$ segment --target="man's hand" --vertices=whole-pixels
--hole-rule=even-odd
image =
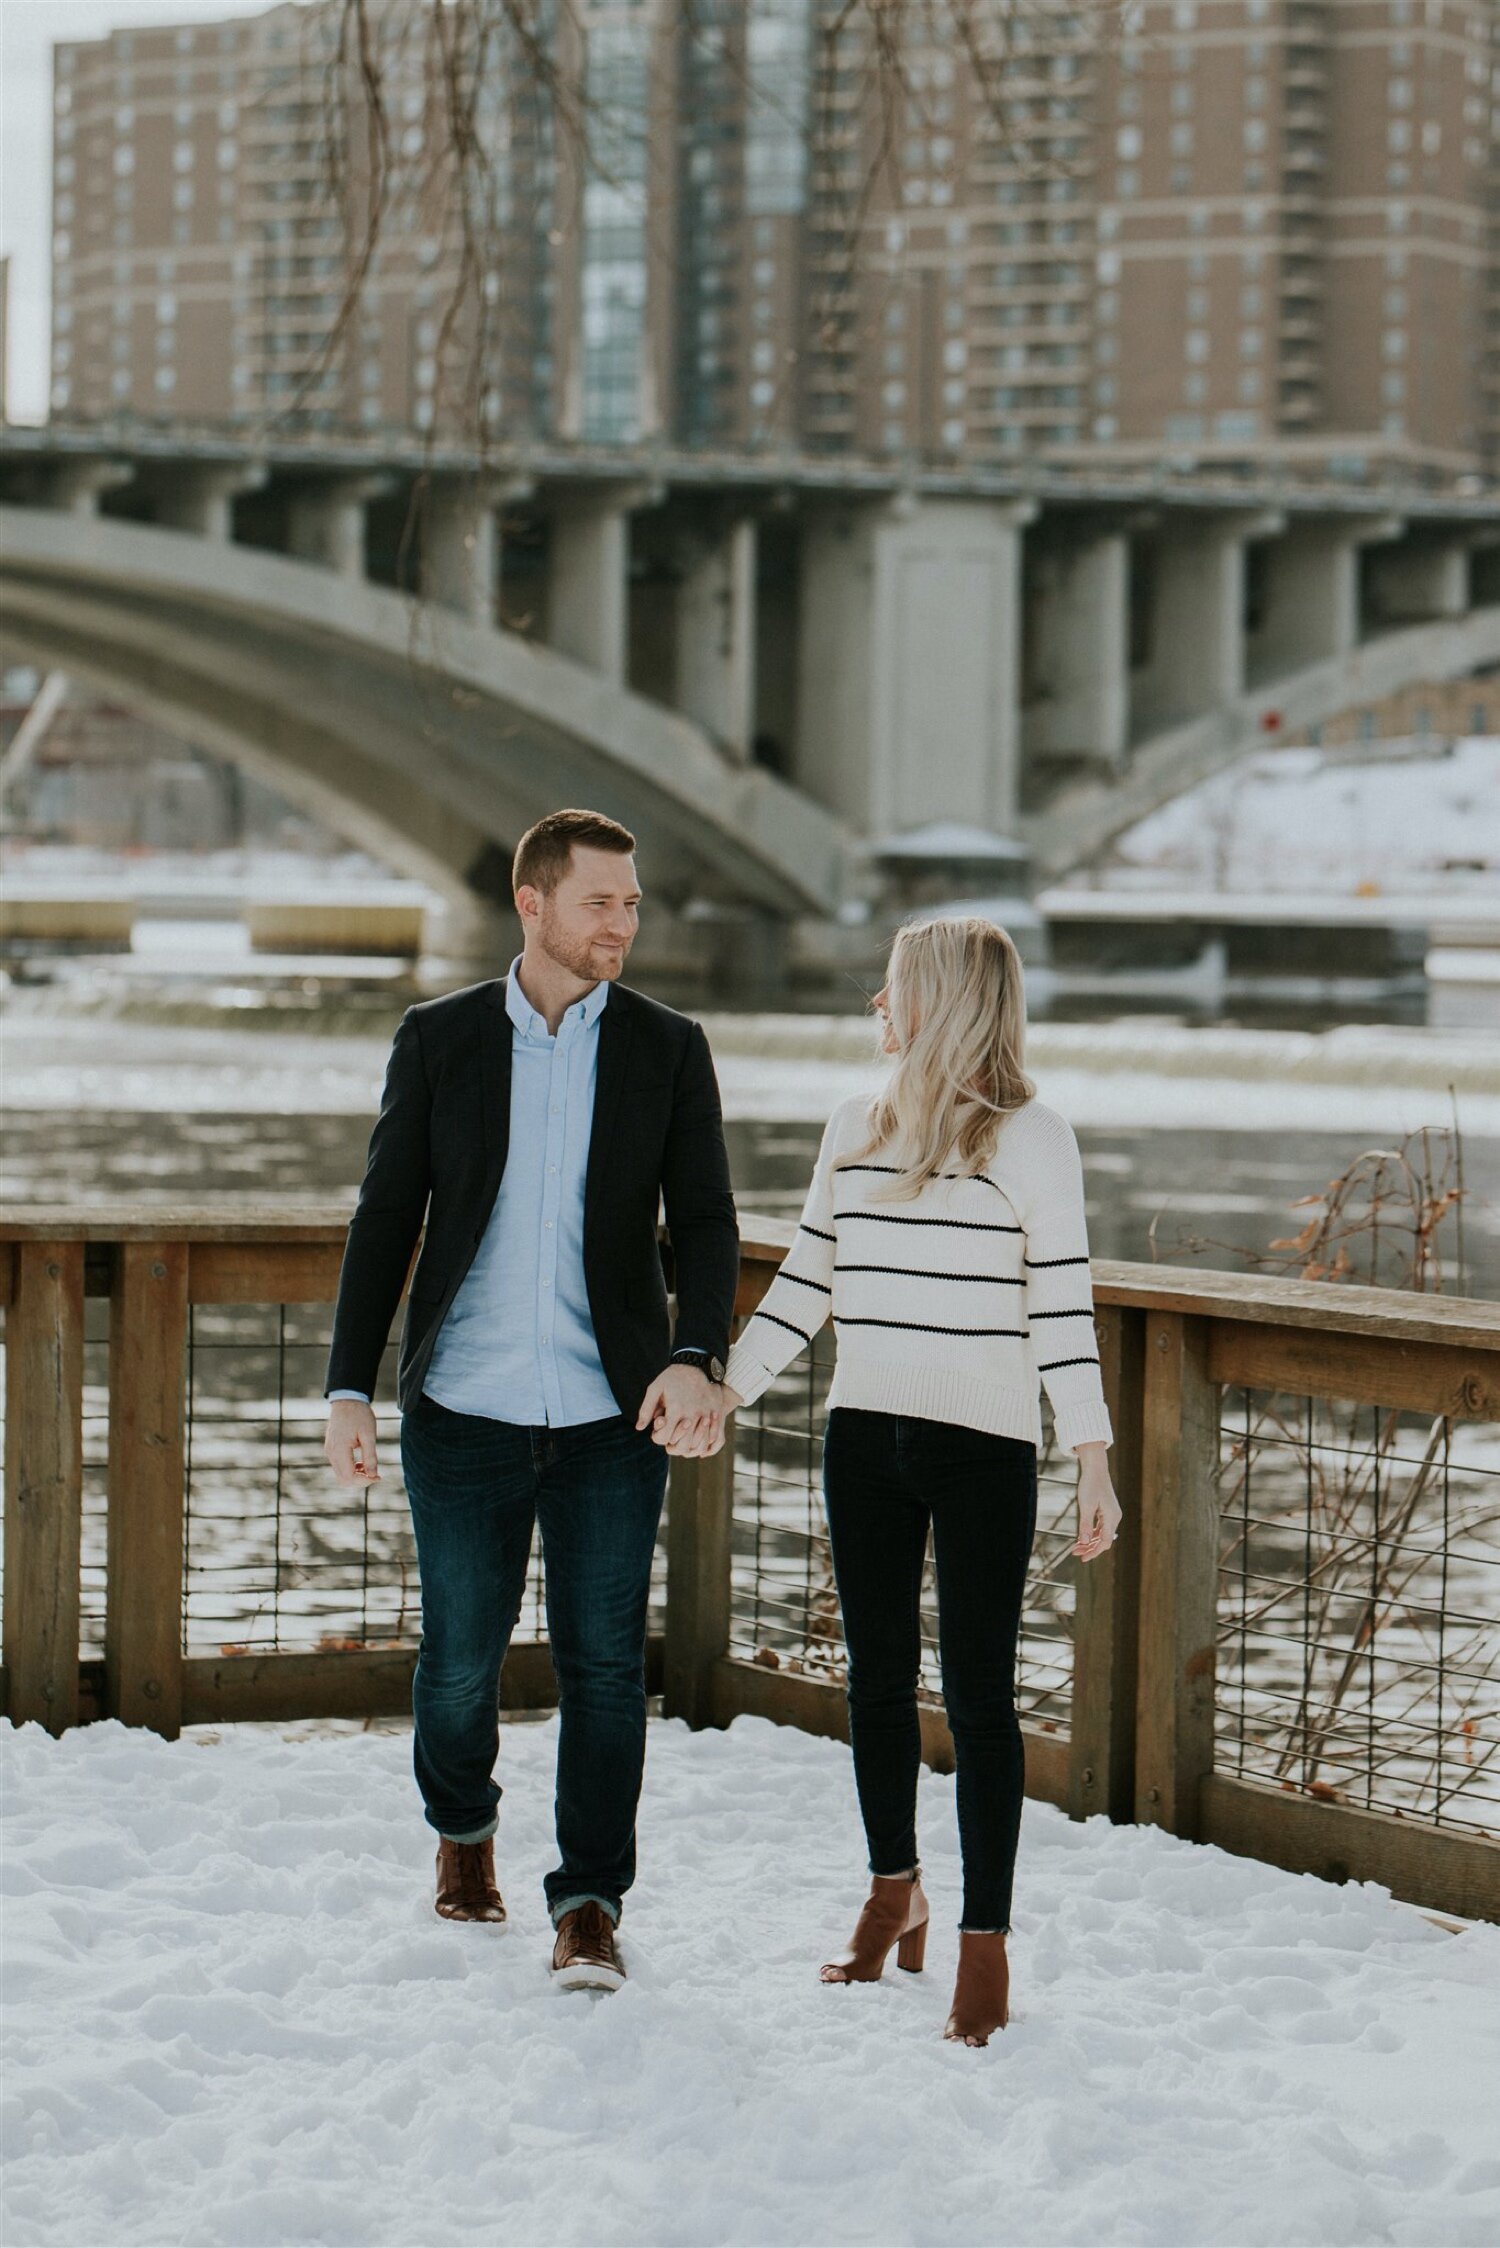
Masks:
[[[647,1389],[635,1426],[641,1430],[650,1427],[654,1441],[675,1457],[708,1457],[720,1449],[723,1442],[724,1409],[722,1391],[696,1366],[670,1363]]]
[[[331,1402],[324,1444],[325,1456],[338,1483],[348,1485],[366,1485],[378,1480],[375,1414],[370,1405],[359,1400],[342,1399]]]

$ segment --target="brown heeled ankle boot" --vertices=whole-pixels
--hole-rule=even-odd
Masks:
[[[862,1908],[849,1948],[821,1968],[821,1979],[829,1984],[880,1980],[890,1948],[896,1947],[898,1967],[913,1974],[923,1970],[929,1911],[918,1866],[908,1875],[872,1878],[871,1892]]]
[[[945,2039],[983,2048],[992,2032],[1007,2025],[1009,1976],[1005,1932],[961,1932],[959,1961],[952,2005],[944,2032]]]

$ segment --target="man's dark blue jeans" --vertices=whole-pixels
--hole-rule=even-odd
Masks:
[[[635,1822],[644,1764],[646,1717],[644,1662],[650,1571],[666,1487],[667,1455],[623,1415],[565,1429],[523,1426],[452,1412],[424,1395],[402,1419],[402,1460],[416,1537],[422,1594],[422,1637],[414,1683],[415,1771],[429,1824],[452,1841],[482,1841],[497,1828],[498,1677],[523,1596],[534,1525],[540,1525],[551,1652],[561,1694],[555,1818],[561,1863],[544,1880],[551,1918],[593,1898],[616,1920],[635,1873]]]

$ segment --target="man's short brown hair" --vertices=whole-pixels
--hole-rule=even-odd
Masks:
[[[623,825],[601,814],[581,809],[561,809],[543,817],[522,836],[513,860],[513,891],[527,885],[549,895],[569,871],[574,845],[625,855],[635,851],[635,837]]]

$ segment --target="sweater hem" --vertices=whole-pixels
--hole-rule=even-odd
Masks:
[[[1006,1389],[949,1371],[838,1359],[828,1397],[828,1410],[840,1407],[946,1422],[1028,1442],[1041,1451],[1042,1433],[1038,1401],[1025,1391]]]

